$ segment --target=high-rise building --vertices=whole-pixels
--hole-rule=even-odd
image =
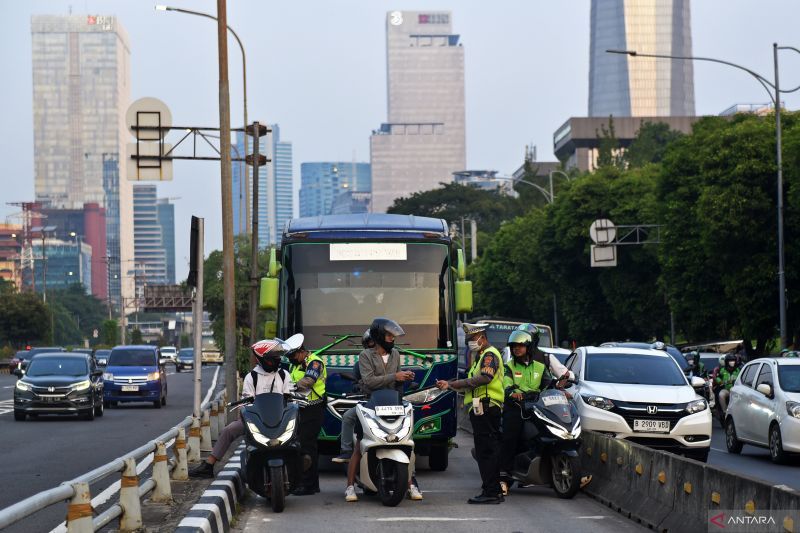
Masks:
[[[259,153],[271,161],[258,169],[259,196],[258,201],[258,241],[260,249],[279,244],[284,224],[293,217],[294,207],[292,142],[282,141],[280,135],[280,128],[277,124],[269,125],[271,132],[260,138]],[[232,162],[234,235],[246,234],[250,230],[245,228],[245,203],[248,196],[245,192],[244,167],[237,162]],[[232,156],[245,155],[244,132],[237,132],[236,142],[232,151]],[[252,138],[248,136],[247,155],[253,152]],[[257,174],[251,169],[252,175]]]
[[[23,227],[21,225],[9,224],[0,224],[0,279],[13,284],[17,289],[21,288],[21,279],[20,263],[22,248],[21,244]]]
[[[107,256],[101,259],[108,262],[108,284],[111,300],[118,306],[122,297],[132,297],[133,288],[122,272],[133,259],[133,231],[132,188],[125,175],[125,165],[120,165],[125,143],[130,134],[125,123],[125,112],[129,103],[130,89],[130,48],[127,33],[117,19],[111,16],[68,16],[36,15],[31,19],[32,50],[35,199],[50,208],[82,209],[85,204],[96,203],[106,209],[106,224]]]
[[[464,77],[464,49],[460,42],[460,36],[452,33],[451,13],[436,11],[394,11],[386,14],[388,119],[371,136],[372,203],[371,211],[384,213],[395,198],[438,187],[440,182],[452,181],[452,173],[466,168]]]
[[[143,286],[149,284],[167,284],[167,254],[163,243],[162,230],[158,215],[156,184],[134,184],[133,189],[134,236],[135,251],[134,256],[134,264],[125,269],[124,273],[134,277],[137,296],[143,294]]]
[[[66,240],[47,237],[41,240],[37,238],[33,241],[35,288],[37,292],[64,289],[79,282],[86,289],[91,286],[92,270],[92,253],[91,246],[85,242],[74,240]]]
[[[371,193],[371,175],[369,163],[339,162],[310,162],[301,164],[301,187],[299,193],[300,200],[299,213],[301,217],[327,215],[332,214],[334,199],[341,193],[350,191],[360,193]]]
[[[174,206],[167,198],[159,198],[157,201],[157,214],[158,222],[161,228],[162,240],[166,255],[167,269],[166,282],[173,285],[176,281],[175,243]]]
[[[642,53],[682,56],[692,56],[690,0],[591,0],[591,24],[589,106],[589,117],[662,116],[693,116],[695,112],[693,77],[692,61],[674,61],[607,53],[609,49],[632,50]]]

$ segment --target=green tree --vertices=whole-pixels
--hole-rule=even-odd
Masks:
[[[623,158],[629,168],[641,167],[650,163],[659,163],[663,158],[668,146],[683,135],[680,131],[670,129],[668,124],[661,122],[655,123],[648,121],[642,123],[629,147],[624,151]]]
[[[138,328],[136,328],[132,330],[131,335],[131,344],[137,345],[143,343],[143,338],[141,330]]]
[[[109,319],[103,321],[101,325],[100,332],[101,344],[114,347],[118,342],[119,326],[116,320]]]
[[[596,133],[598,141],[598,145],[597,168],[615,167],[624,168],[624,161],[621,154],[621,145],[616,137],[613,116],[609,116],[608,127],[601,123],[600,131]]]
[[[0,342],[7,343],[17,347],[35,343],[41,343],[49,340],[49,331],[50,317],[47,307],[43,304],[39,295],[31,292],[17,292],[5,285],[2,301],[0,308]]]

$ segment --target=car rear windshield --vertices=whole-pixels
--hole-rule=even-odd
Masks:
[[[785,392],[800,393],[800,365],[778,365],[778,374],[780,386]]]
[[[586,381],[610,383],[654,385],[679,386],[688,384],[672,358],[649,355],[624,353],[589,353],[586,359]]]
[[[179,356],[193,356],[194,353],[192,348],[187,348],[189,349],[181,349],[179,352]]]
[[[118,350],[113,350],[109,358],[108,366],[155,366],[156,362],[155,354],[152,350],[136,349],[120,349]]]
[[[82,376],[88,374],[88,366],[85,360],[74,358],[65,359],[51,358],[38,358],[31,361],[27,373],[29,377],[56,376]]]

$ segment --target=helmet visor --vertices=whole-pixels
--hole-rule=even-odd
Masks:
[[[515,344],[528,344],[532,342],[532,337],[527,331],[517,330],[512,332],[509,336],[508,341],[508,345]]]
[[[404,336],[405,332],[401,326],[397,323],[389,319],[384,326],[385,332],[390,334],[396,337]]]

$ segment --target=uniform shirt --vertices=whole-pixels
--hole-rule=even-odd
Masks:
[[[256,389],[254,391],[252,375],[249,373],[245,376],[242,391],[242,398],[249,397],[253,397],[259,394],[271,392],[286,394],[291,393],[294,388],[294,384],[288,371],[266,372],[259,364],[253,369],[258,375]],[[283,378],[279,375],[283,373]]]

